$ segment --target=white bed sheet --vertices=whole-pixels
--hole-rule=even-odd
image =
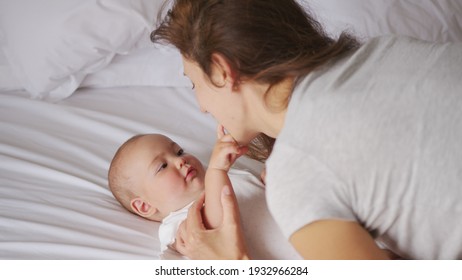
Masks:
[[[29,99],[33,95],[23,90],[22,77],[14,76],[10,66],[0,51],[0,259],[158,259],[159,249],[157,234],[158,225],[128,213],[116,201],[108,189],[106,175],[110,160],[120,144],[134,134],[151,132],[164,133],[183,145],[185,149],[199,157],[203,163],[207,163],[215,136],[215,121],[210,117],[200,113],[188,82],[179,74],[181,66],[177,54],[170,52],[161,54],[153,50],[141,49],[116,58],[107,67],[87,76],[81,85],[107,88],[79,89],[70,97],[55,104]],[[337,35],[346,28],[363,39],[390,33],[407,35],[432,41],[462,41],[462,2],[458,0],[376,0],[299,0],[307,4],[332,35]],[[282,237],[269,216],[264,199],[264,192],[258,180],[252,174],[258,174],[262,166],[254,161],[242,159],[236,164],[233,178],[237,182],[234,186],[238,194],[246,237],[253,257],[261,259],[284,258],[291,259],[299,257]],[[17,21],[11,23],[13,36],[24,34],[16,32]],[[179,255],[169,254],[168,258],[179,259]],[[35,45],[23,45],[35,50]],[[38,23],[31,17],[32,24]]]
[[[0,259],[159,259],[158,223],[145,220],[129,213],[119,205],[108,189],[106,175],[111,158],[120,144],[132,135],[139,133],[162,133],[171,137],[206,164],[215,138],[215,122],[210,116],[199,113],[193,92],[187,88],[131,87],[130,88],[80,89],[69,98],[56,104],[24,98],[14,92],[0,93]],[[261,169],[261,164],[248,159],[239,160],[233,176],[236,180],[244,223],[251,253],[258,259],[298,258],[291,247],[278,231],[266,209],[264,191],[255,176]],[[166,258],[178,259],[178,255],[170,254]]]

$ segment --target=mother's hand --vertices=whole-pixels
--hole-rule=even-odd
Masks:
[[[231,259],[235,260],[242,259],[249,259],[240,223],[238,206],[234,196],[230,194],[230,186],[225,186],[222,191],[221,200],[223,207],[223,221],[220,227],[210,230],[206,229],[203,223],[201,212],[205,196],[204,194],[197,200],[189,210],[187,219],[180,225],[176,238],[176,250],[191,259]]]

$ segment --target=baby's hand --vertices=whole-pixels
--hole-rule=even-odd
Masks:
[[[218,125],[217,130],[217,137],[218,139],[213,150],[211,158],[209,164],[209,168],[220,169],[220,170],[229,171],[230,168],[238,158],[247,152],[247,147],[240,147],[238,144],[230,134],[225,134],[224,128],[222,125]]]

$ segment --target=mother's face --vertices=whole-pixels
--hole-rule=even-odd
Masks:
[[[244,145],[248,144],[258,133],[252,133],[250,129],[251,125],[247,117],[247,108],[240,93],[233,90],[232,84],[224,79],[221,82],[217,76],[216,84],[224,86],[217,86],[211,83],[197,63],[183,57],[184,72],[189,78],[193,84],[193,88],[201,111],[205,113],[210,113],[233,137],[239,144]]]

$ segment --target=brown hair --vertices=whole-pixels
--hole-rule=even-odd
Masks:
[[[187,58],[195,61],[210,79],[212,54],[220,53],[227,59],[231,67],[236,73],[236,81],[252,80],[260,83],[269,84],[270,88],[288,77],[296,78],[307,74],[317,68],[326,64],[333,59],[338,58],[355,49],[359,46],[358,41],[350,35],[343,33],[335,40],[326,35],[321,25],[294,0],[174,0],[172,7],[161,21],[157,29],[151,33],[151,41],[156,42],[164,42],[172,44]],[[285,109],[291,96],[268,96],[269,93],[278,95],[278,91],[268,91],[265,100],[278,100],[279,104],[269,104],[273,108]],[[257,153],[267,149],[267,154],[263,159],[267,157],[271,151],[274,140],[262,134],[259,139],[254,140],[262,145],[271,144]],[[251,151],[257,147],[250,146]]]

